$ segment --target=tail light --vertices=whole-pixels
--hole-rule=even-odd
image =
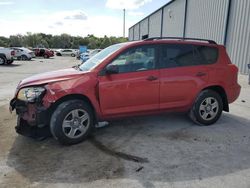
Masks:
[[[11,56],[14,56],[15,55],[15,51],[11,51]]]

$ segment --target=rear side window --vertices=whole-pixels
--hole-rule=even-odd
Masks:
[[[161,46],[161,67],[164,68],[181,67],[188,66],[203,65],[215,63],[217,59],[217,48],[212,47],[192,45],[186,44],[166,44]]]
[[[198,46],[196,47],[199,52],[201,55],[205,60],[206,64],[212,64],[216,62],[218,58],[218,49],[215,47],[202,46]]]

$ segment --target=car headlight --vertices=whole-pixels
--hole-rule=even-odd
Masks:
[[[28,88],[23,88],[18,92],[17,99],[24,101],[31,102],[35,102],[43,93],[44,95],[45,89],[46,88],[40,87],[26,87]]]

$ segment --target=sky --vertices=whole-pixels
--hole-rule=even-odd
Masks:
[[[105,35],[110,36],[116,36],[118,37],[123,35],[123,9],[126,8],[126,36],[128,36],[128,29],[133,25],[168,2],[170,0],[0,0],[0,36],[10,37],[10,35],[21,34],[26,34],[27,32],[36,33],[42,32],[43,33],[57,35],[65,33],[75,36],[86,36],[89,34],[94,34],[95,36],[102,37]]]

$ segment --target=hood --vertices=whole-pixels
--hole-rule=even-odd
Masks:
[[[71,69],[64,69],[55,71],[47,72],[40,74],[35,75],[24,79],[21,81],[18,87],[20,88],[21,87],[35,85],[40,85],[49,83],[54,82],[67,80],[75,78],[86,73],[75,69],[73,68],[69,68]]]

